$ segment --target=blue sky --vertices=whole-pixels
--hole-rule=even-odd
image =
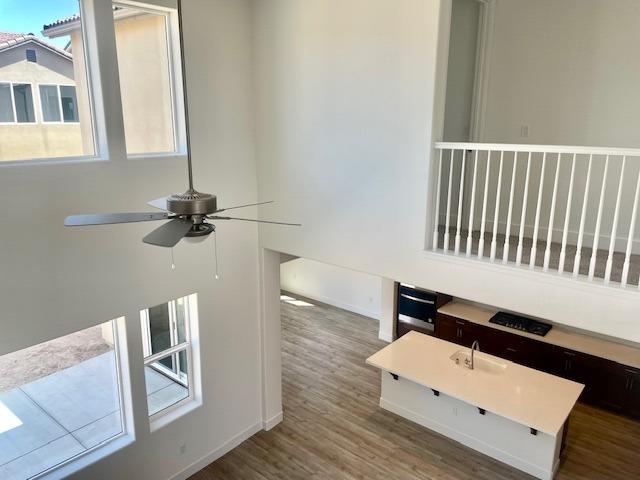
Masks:
[[[79,13],[79,7],[78,0],[0,0],[0,31],[6,32],[29,33],[33,33],[38,36],[42,37],[41,32],[43,25],[51,23],[57,19]],[[60,47],[64,47],[68,41],[68,36],[51,40],[47,38],[47,41]]]

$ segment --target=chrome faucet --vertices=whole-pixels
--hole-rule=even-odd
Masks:
[[[480,351],[480,347],[479,343],[476,339],[472,344],[471,349],[471,357],[470,363],[467,367],[472,370],[474,369],[474,353],[476,350]]]

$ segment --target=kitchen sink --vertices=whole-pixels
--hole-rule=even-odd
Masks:
[[[503,374],[507,367],[507,363],[487,356],[480,352],[476,351],[474,355],[474,370],[475,370],[491,374]],[[458,350],[450,358],[454,363],[467,370],[471,363],[471,354],[469,350]]]

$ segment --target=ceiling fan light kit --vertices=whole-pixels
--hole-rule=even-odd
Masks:
[[[218,209],[216,196],[208,193],[197,192],[194,187],[193,181],[186,71],[182,18],[182,0],[178,0],[179,41],[180,45],[182,74],[188,173],[189,189],[183,193],[174,194],[148,202],[149,205],[161,210],[160,212],[119,213],[81,215],[70,216],[65,219],[65,226],[81,226],[114,224],[166,220],[170,220],[143,238],[143,243],[169,248],[173,247],[184,238],[191,243],[199,243],[216,231],[216,227],[206,220],[233,220],[293,226],[302,226],[298,224],[268,221],[215,215],[224,211],[235,209],[272,203],[271,201],[248,204]],[[218,278],[217,269],[217,245],[214,245],[216,250],[216,278]],[[175,267],[172,254],[172,269]]]

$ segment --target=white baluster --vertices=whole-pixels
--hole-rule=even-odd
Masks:
[[[455,151],[451,150],[450,164],[449,171],[448,188],[447,197],[446,218],[445,222],[444,245],[444,251],[447,252],[449,248],[449,244],[450,236],[449,232],[450,226],[451,204],[452,190],[452,183],[453,177],[454,163]]]
[[[568,234],[569,224],[572,206],[576,161],[576,154],[573,154],[572,164],[569,188],[567,199],[567,203],[565,217],[561,250],[559,260],[559,266],[558,271],[561,275],[564,271],[566,255],[566,246],[568,238]]]
[[[478,150],[476,150],[475,155],[474,168],[472,184],[472,189],[470,202],[470,206],[469,219],[467,241],[466,252],[466,256],[469,257],[471,256],[473,241],[474,214],[475,206],[476,186],[478,163]]]
[[[435,252],[438,248],[439,232],[438,233],[439,226],[439,215],[441,187],[442,175],[443,151],[441,148],[439,155],[438,174],[437,178],[436,195],[436,200],[434,216],[434,229],[432,247]]]
[[[509,253],[510,245],[511,225],[512,221],[513,205],[515,186],[516,175],[518,159],[518,152],[514,152],[514,156],[513,167],[510,190],[508,213],[507,219],[505,236],[505,240],[503,248],[503,262],[507,264]]]
[[[501,151],[499,169],[497,189],[495,205],[494,216],[494,220],[493,233],[491,245],[490,259],[492,262],[495,261],[497,246],[497,235],[499,227],[499,214],[501,197],[502,175],[503,171],[504,155],[504,151]]]
[[[577,242],[576,248],[576,252],[574,260],[573,277],[577,278],[580,269],[582,249],[586,216],[588,205],[588,201],[590,189],[591,176],[593,161],[593,155],[589,155],[589,160],[583,200],[581,218]]]
[[[628,282],[630,263],[630,259],[632,252],[633,245],[640,198],[640,172],[639,170],[635,193],[628,239],[625,258],[624,262],[621,282],[622,286],[626,286]],[[640,290],[640,279],[637,286]]]
[[[550,258],[554,223],[555,219],[555,213],[557,194],[559,178],[560,169],[561,165],[561,154],[558,154],[552,199],[549,221],[548,225],[547,240],[545,253],[544,257],[543,268],[544,271],[548,271],[549,267]]]
[[[622,164],[619,182],[615,209],[610,239],[609,251],[605,271],[605,284],[609,284],[610,282],[613,264],[613,258],[617,236],[617,231],[619,219],[619,213],[625,173],[626,161],[626,156],[623,156]]]
[[[608,154],[606,157],[599,204],[593,243],[592,253],[590,261],[588,276],[589,280],[592,281],[594,277],[595,271],[601,226],[606,190],[609,162],[610,157]]]
[[[520,226],[519,233],[519,241],[517,249],[516,260],[516,264],[520,265],[522,260],[524,235],[528,197],[530,175],[532,154],[530,151],[528,154],[526,174],[525,182],[525,186],[523,194],[522,207]]]
[[[482,259],[484,252],[484,245],[485,241],[484,237],[485,233],[485,229],[486,215],[490,175],[491,163],[491,151],[487,151],[487,163],[485,179],[483,204],[480,235],[478,250],[478,258]]]
[[[546,151],[543,155],[541,174],[538,194],[536,211],[534,227],[534,232],[532,242],[532,246],[530,256],[530,267],[532,270],[535,266],[537,252],[537,243],[539,231],[539,225],[541,210],[542,198],[544,187],[545,174],[547,153]]]
[[[455,255],[459,254],[461,238],[461,230],[463,211],[463,197],[465,176],[466,162],[466,152],[464,149],[462,152],[462,160],[460,180],[459,195],[458,205],[457,220],[457,231],[455,239]]]

